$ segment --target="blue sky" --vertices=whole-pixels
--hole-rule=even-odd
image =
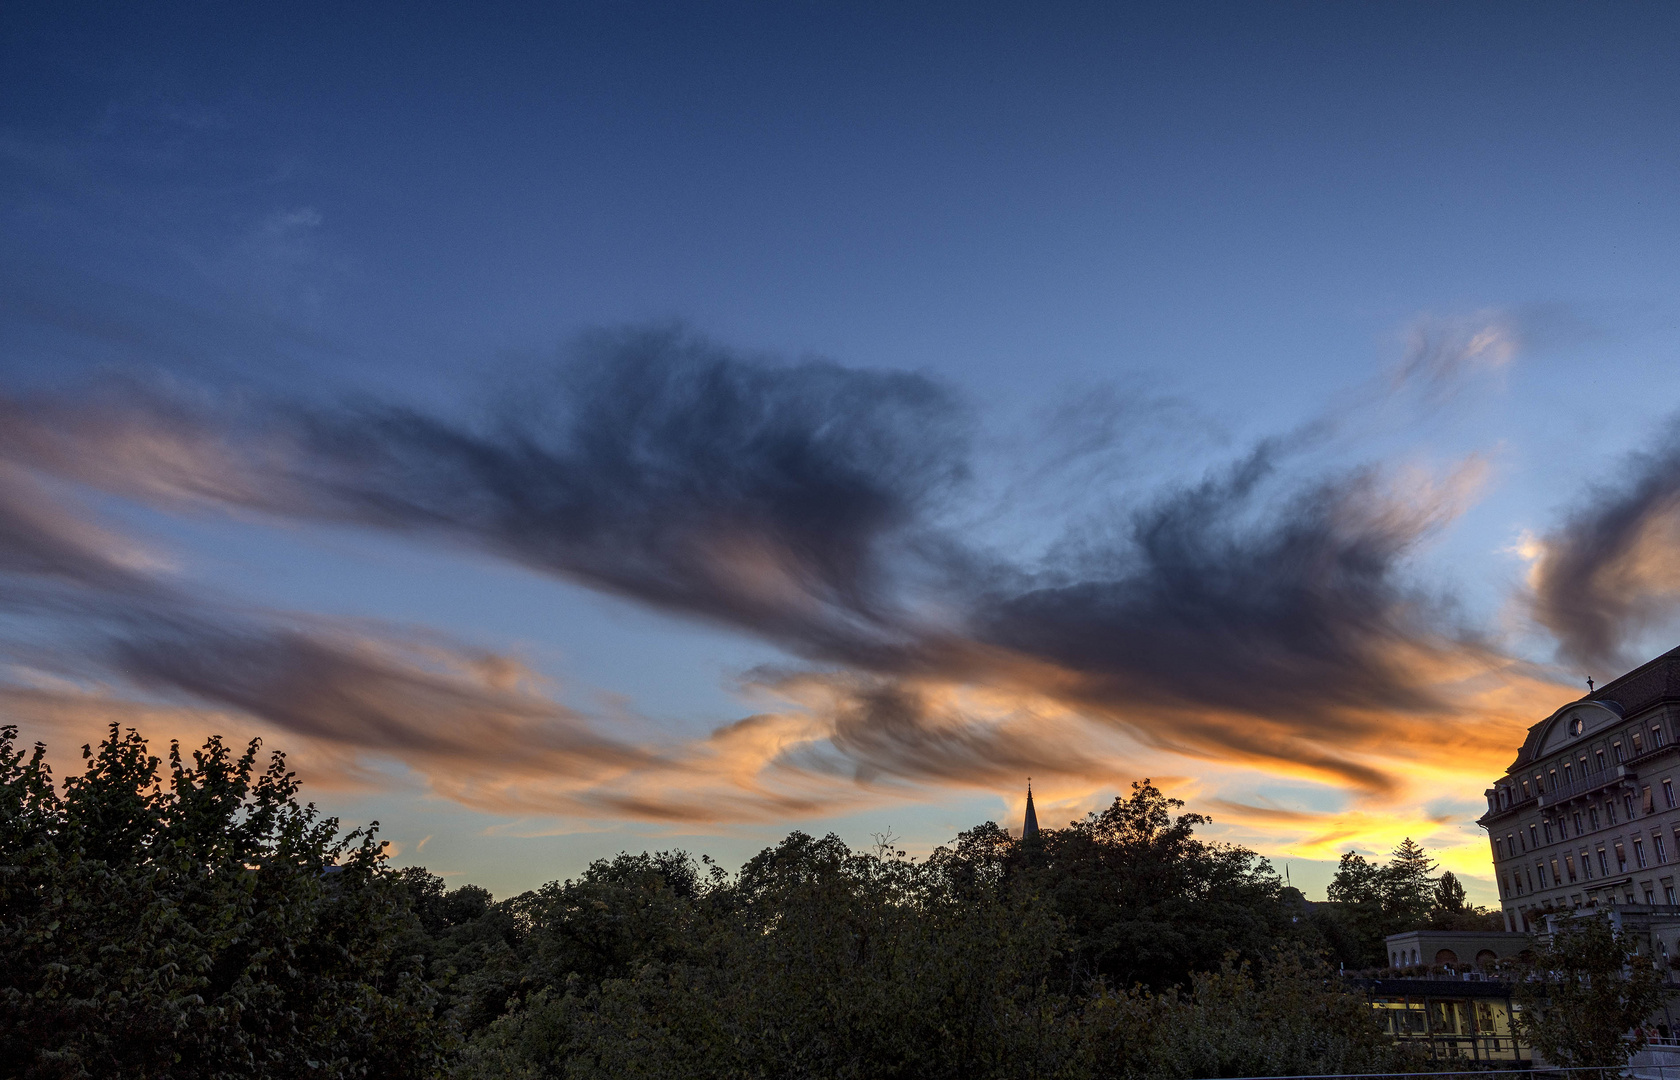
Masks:
[[[986,818],[1015,818],[1029,764],[1054,817],[1081,813],[1149,774],[1215,816],[1215,833],[1288,860],[1311,889],[1340,845],[1380,851],[1409,831],[1491,896],[1475,806],[1519,734],[1595,675],[1672,646],[1667,494],[1645,499],[1616,544],[1592,545],[1639,484],[1665,494],[1676,383],[1680,154],[1675,11],[1640,5],[573,5],[240,9],[186,3],[139,11],[14,4],[0,32],[0,386],[11,404],[18,507],[69,515],[94,545],[171,597],[116,616],[106,600],[8,605],[9,684],[25,734],[78,743],[110,718],[140,716],[156,737],[223,727],[293,750],[330,810],[383,822],[400,855],[507,893],[622,849],[679,844],[735,861],[795,826],[863,841],[889,828],[921,851]],[[727,531],[736,592],[681,577],[659,532],[637,558],[553,546],[551,512],[515,521],[533,477],[595,459],[555,451],[542,467],[496,477],[491,518],[441,446],[481,438],[480,453],[566,437],[569,409],[610,409],[636,385],[567,381],[581,355],[612,368],[652,334],[653,378],[716,361],[784,427],[833,450],[831,426],[862,433],[835,452],[891,520],[832,557],[867,561],[867,605],[782,540],[850,518],[797,517],[720,458],[694,478],[671,473],[694,447],[672,444],[629,527],[684,506],[674,535]],[[439,719],[466,740],[418,757],[408,734],[340,739],[342,698],[305,696],[282,718],[243,706],[233,691],[108,661],[110,626],[175,625],[184,615],[255,634],[283,622],[509,692],[467,653],[517,662],[515,724],[613,739],[587,762],[470,758],[476,704]],[[1381,563],[1368,591],[1303,577],[1239,620],[1185,581],[1195,578],[1229,604],[1252,592],[1243,555],[1315,529],[1340,538],[1334,559]],[[407,408],[430,419],[429,437],[385,444],[397,464],[379,475],[299,431],[353,441]],[[1230,541],[1157,559],[1138,546],[1162,522]],[[710,732],[765,715],[779,751],[723,749]],[[921,703],[912,719],[841,722],[888,687]],[[809,587],[842,614],[815,629],[770,593]],[[863,619],[915,664],[834,642]],[[1282,695],[1247,709],[1220,681],[1241,676]],[[1382,736],[1385,707],[1402,736],[1453,748],[1413,755]],[[1226,500],[1211,523],[1186,509],[1207,482]],[[1165,661],[1139,661],[1160,619],[1174,624]],[[1226,483],[1263,448],[1263,491]],[[649,792],[693,790],[697,801],[650,812]],[[1560,601],[1566,582],[1592,592],[1591,619]],[[16,596],[39,586],[26,567],[6,579]],[[773,522],[745,541],[736,512]],[[1322,681],[1325,716],[1300,712]]]

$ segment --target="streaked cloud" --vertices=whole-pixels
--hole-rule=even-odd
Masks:
[[[1142,759],[1180,769],[1235,765],[1345,791],[1361,805],[1404,798],[1421,775],[1489,772],[1561,693],[1546,671],[1511,656],[1412,572],[1414,557],[1472,501],[1484,469],[1474,457],[1438,475],[1412,470],[1311,471],[1299,457],[1300,439],[1266,440],[1192,483],[1139,491],[1078,516],[1042,559],[1007,558],[952,523],[970,514],[973,417],[952,392],[922,376],[744,356],[677,330],[604,333],[498,413],[462,422],[367,400],[333,407],[160,384],[111,385],[0,401],[0,565],[14,610],[50,614],[55,633],[13,643],[34,677],[70,680],[63,709],[110,693],[252,719],[277,735],[319,746],[343,776],[380,757],[401,763],[439,795],[498,812],[721,822],[816,816],[951,785],[992,789],[1031,774],[1070,798],[1135,777]],[[66,502],[74,490],[102,491],[180,513],[231,513],[400,533],[482,553],[667,612],[729,626],[783,649],[790,664],[747,674],[741,689],[766,707],[701,739],[644,744],[611,736],[611,721],[572,711],[521,661],[419,629],[261,609],[193,589]],[[1497,341],[1470,336],[1457,348],[1463,362],[1499,355]]]
[[[1635,653],[1640,633],[1671,623],[1680,612],[1680,421],[1671,420],[1649,447],[1628,457],[1615,472],[1617,479],[1592,489],[1556,529],[1527,541],[1535,618],[1557,638],[1561,659],[1601,678],[1629,667],[1642,658]]]

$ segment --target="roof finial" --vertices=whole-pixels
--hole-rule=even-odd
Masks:
[[[1589,688],[1589,693],[1594,692],[1594,682],[1593,678],[1589,676],[1586,680]]]

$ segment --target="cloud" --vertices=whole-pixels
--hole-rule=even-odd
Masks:
[[[1560,658],[1601,676],[1629,668],[1638,660],[1633,651],[1639,633],[1669,622],[1680,610],[1680,419],[1674,419],[1660,432],[1649,449],[1631,455],[1617,472],[1621,481],[1596,488],[1556,529],[1527,544],[1534,559],[1530,575],[1534,616],[1558,639]]]
[[[1517,312],[1484,310],[1465,316],[1446,318],[1427,314],[1418,316],[1407,329],[1404,358],[1393,372],[1392,383],[1395,389],[1408,385],[1422,386],[1429,396],[1440,399],[1456,391],[1468,375],[1477,370],[1494,370],[1509,364],[1524,343],[1525,337]]]
[[[922,376],[744,356],[672,329],[597,334],[551,375],[476,422],[451,420],[373,401],[326,406],[134,384],[0,402],[0,462],[33,485],[9,559],[68,560],[66,602],[83,607],[66,653],[87,666],[69,673],[257,717],[283,732],[409,763],[439,792],[478,806],[675,820],[758,820],[824,812],[928,785],[994,786],[1026,774],[1101,786],[1140,751],[1251,765],[1387,798],[1404,786],[1396,746],[1408,745],[1406,765],[1497,760],[1555,689],[1542,674],[1456,622],[1452,607],[1408,576],[1411,557],[1465,506],[1481,475],[1475,459],[1439,479],[1363,470],[1303,477],[1295,438],[1266,441],[1195,483],[1160,491],[1115,474],[1136,489],[1031,562],[999,554],[950,523],[969,509],[973,417],[950,391]],[[41,475],[178,510],[249,513],[403,533],[483,552],[658,609],[734,627],[780,647],[805,664],[747,678],[774,706],[695,742],[640,748],[601,735],[598,722],[557,706],[517,662],[409,630],[242,609],[106,557],[117,541],[60,521],[61,540],[32,540],[26,526],[46,514]],[[1482,726],[1460,724],[1467,705],[1481,709]],[[38,592],[46,571],[19,572]]]

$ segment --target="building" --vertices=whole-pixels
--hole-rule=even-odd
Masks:
[[[1515,761],[1487,792],[1488,810],[1478,821],[1488,831],[1501,905],[1509,932],[1543,933],[1546,913],[1603,907],[1639,910],[1643,932],[1659,956],[1676,956],[1680,922],[1680,742],[1680,649],[1676,649],[1598,688],[1532,727]]]
[[[1447,931],[1413,930],[1390,935],[1385,939],[1390,968],[1399,969],[1413,967],[1447,967],[1459,972],[1484,971],[1501,961],[1517,959],[1533,946],[1529,934],[1474,931]]]
[[[1366,992],[1386,1030],[1401,1043],[1425,1051],[1432,1060],[1482,1062],[1510,1067],[1532,1063],[1532,1051],[1519,1037],[1513,1021],[1515,1011],[1510,983],[1496,980],[1407,978],[1355,980]]]

